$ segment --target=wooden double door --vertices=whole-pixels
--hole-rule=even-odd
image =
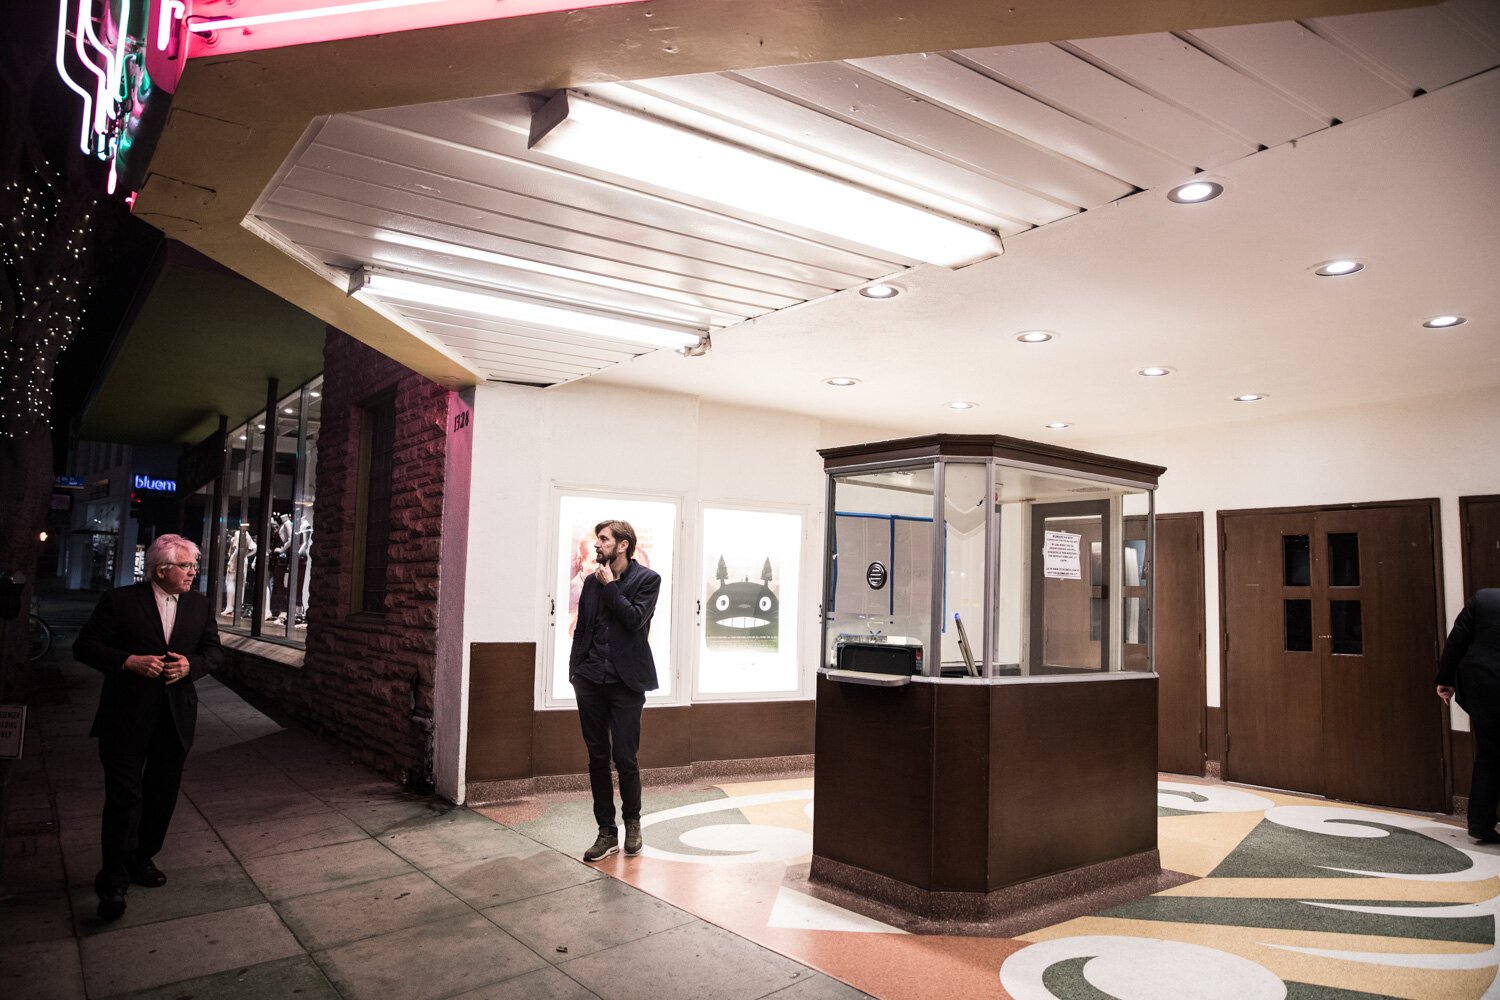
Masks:
[[[1442,710],[1432,687],[1441,628],[1435,555],[1437,506],[1428,502],[1314,510],[1225,512],[1220,515],[1221,637],[1227,743],[1224,777],[1233,781],[1318,794],[1336,799],[1428,811],[1446,810]]]

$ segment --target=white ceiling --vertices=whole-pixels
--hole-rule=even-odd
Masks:
[[[784,155],[1000,232],[1005,254],[953,272],[903,259],[552,161],[525,146],[533,98],[509,96],[341,116],[315,123],[246,222],[336,282],[359,265],[375,265],[713,329],[711,353],[688,359],[406,306],[402,321],[445,343],[488,378],[548,385],[583,377],[900,429],[1003,432],[1034,437],[1052,420],[1085,437],[1367,404],[1388,398],[1500,386],[1495,267],[1500,245],[1500,6],[1486,0],[1450,0],[1440,6],[1315,20],[891,57],[589,87],[588,94]],[[1199,206],[1169,203],[1165,190],[1200,173],[1225,185],[1224,196]],[[1359,275],[1319,279],[1308,268],[1343,255],[1368,263]],[[904,293],[891,301],[866,300],[853,289],[888,274]],[[1422,331],[1421,320],[1446,311],[1473,317],[1454,331]],[[1048,344],[1020,345],[1013,335],[1037,327],[1058,333]],[[1143,379],[1132,372],[1146,364],[1176,368],[1168,378]],[[836,374],[861,379],[852,389],[822,384]],[[1247,391],[1269,394],[1256,404],[1229,401]],[[944,407],[955,398],[979,404],[965,413]]]

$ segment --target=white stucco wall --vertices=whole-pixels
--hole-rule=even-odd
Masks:
[[[538,642],[538,671],[545,669],[555,487],[678,496],[687,528],[701,501],[797,507],[806,513],[801,593],[815,596],[820,585],[824,482],[817,448],[901,436],[887,429],[836,425],[805,416],[709,404],[693,397],[583,383],[547,390],[499,384],[481,386],[475,391],[472,499],[465,609],[464,656],[471,642]],[[1158,512],[1203,511],[1204,518],[1207,704],[1219,706],[1217,511],[1437,497],[1441,502],[1445,613],[1450,619],[1463,604],[1457,497],[1500,492],[1500,396],[1469,393],[1279,419],[1271,399],[1245,421],[1210,427],[1190,426],[1141,439],[1042,437],[1050,442],[1166,466],[1157,500]],[[798,630],[808,658],[816,657],[817,601],[804,600]],[[696,532],[684,529],[676,562],[683,579],[694,578]],[[678,648],[691,636],[690,600],[679,593]],[[680,692],[689,680],[681,670],[674,688]]]

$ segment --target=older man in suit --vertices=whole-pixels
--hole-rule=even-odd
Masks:
[[[589,759],[589,773],[598,837],[582,858],[595,862],[619,849],[610,765],[612,759],[619,778],[621,814],[626,826],[625,849],[630,856],[641,852],[641,783],[637,758],[645,693],[659,686],[649,642],[649,629],[662,582],[657,573],[633,559],[638,537],[629,522],[611,519],[595,526],[596,569],[583,583],[569,661],[569,677],[577,698],[581,728]]]
[[[164,885],[166,877],[151,860],[161,848],[176,804],[183,765],[193,739],[198,705],[194,681],[217,668],[223,656],[214,615],[208,597],[192,590],[198,569],[199,546],[178,535],[159,536],[146,551],[146,581],[106,592],[73,645],[75,659],[106,674],[90,735],[96,737],[105,778],[105,802],[101,827],[102,867],[95,881],[100,920],[115,920],[125,912],[125,895],[130,883],[151,887]]]
[[[1470,717],[1475,753],[1467,815],[1468,835],[1482,843],[1500,843],[1500,833],[1496,832],[1497,806],[1500,802],[1500,588],[1479,589],[1472,601],[1458,615],[1441,656],[1437,678],[1437,694],[1446,702],[1454,695]]]

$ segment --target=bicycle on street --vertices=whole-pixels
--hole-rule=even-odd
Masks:
[[[55,633],[49,624],[37,614],[31,613],[28,618],[28,660],[33,662],[41,659],[47,655],[53,644]]]

